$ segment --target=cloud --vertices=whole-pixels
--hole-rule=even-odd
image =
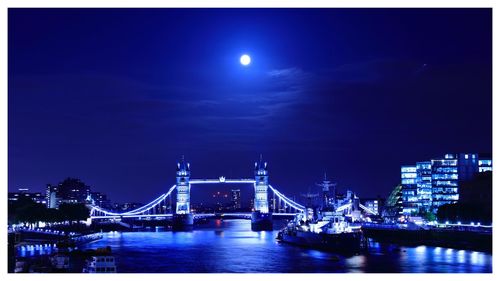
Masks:
[[[288,68],[282,69],[272,70],[268,72],[268,75],[272,77],[279,77],[277,78],[284,77],[292,77],[303,76],[304,72],[305,73],[302,69],[295,67],[290,67],[292,68]]]
[[[268,77],[271,79],[270,84],[276,87],[284,87],[289,90],[299,90],[303,89],[310,83],[314,76],[313,74],[305,71],[300,68],[296,67],[290,67],[292,68],[278,69],[272,70],[267,73]]]
[[[378,59],[355,63],[345,64],[326,71],[327,77],[330,81],[350,83],[375,83],[399,80],[403,80],[410,79],[415,77],[415,72],[421,70],[424,64],[415,61],[399,60],[387,58],[382,59]]]

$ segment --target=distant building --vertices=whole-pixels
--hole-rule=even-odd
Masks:
[[[241,209],[241,193],[240,189],[234,189],[232,190],[231,191],[231,200],[232,206],[234,210],[238,210]]]
[[[215,210],[220,212],[221,211],[229,210],[233,209],[232,206],[232,198],[229,198],[229,197],[228,193],[218,191],[214,193],[213,192],[212,196],[215,201],[214,208]]]
[[[93,204],[102,208],[107,209],[112,208],[111,203],[106,194],[99,192],[91,192],[90,195],[91,200]]]
[[[378,215],[380,210],[379,209],[380,203],[378,199],[365,199],[362,204],[367,208],[374,213]]]
[[[68,178],[62,182],[55,186],[48,184],[46,194],[46,203],[48,208],[58,208],[60,204],[65,203],[86,203],[89,201],[91,192],[90,187],[83,183],[80,179]]]
[[[144,206],[144,204],[140,203],[130,202],[126,202],[128,203],[115,203],[112,205],[114,210],[117,211],[130,211],[138,208]]]
[[[19,187],[18,192],[9,192],[8,195],[8,201],[10,202],[14,202],[18,200],[22,197],[31,199],[32,200],[36,203],[42,204],[46,205],[46,199],[44,195],[40,192],[30,193],[28,188],[20,188]]]
[[[431,211],[435,213],[439,207],[445,204],[453,204],[459,201],[459,189],[462,182],[470,180],[478,173],[492,171],[492,161],[489,155],[484,156],[476,153],[459,153],[457,154],[447,154],[442,158],[438,158],[422,162],[417,162],[415,166],[411,165],[407,165],[401,166],[401,175],[403,210],[403,214],[409,215]]]

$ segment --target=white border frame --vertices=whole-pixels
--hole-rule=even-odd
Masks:
[[[0,207],[3,213],[0,217],[1,225],[7,226],[7,190],[8,148],[7,143],[8,123],[7,119],[8,115],[7,75],[8,71],[7,38],[7,8],[35,7],[96,8],[128,7],[132,8],[137,7],[149,8],[170,7],[293,7],[380,8],[445,8],[449,7],[472,8],[493,8],[493,47],[498,45],[499,13],[495,8],[499,7],[498,1],[490,0],[415,0],[377,0],[339,0],[335,1],[313,0],[304,1],[294,0],[182,0],[144,0],[140,1],[124,0],[58,0],[0,0],[0,58],[0,85],[2,93],[0,100],[1,115],[0,130],[0,154],[3,158],[0,171],[0,182],[4,183],[5,188],[0,197]],[[299,280],[314,278],[312,279],[330,280],[336,278],[362,280],[368,278],[397,280],[403,279],[416,280],[426,276],[418,274],[349,274],[340,275],[322,274],[291,274],[287,276],[272,274],[170,274],[166,276],[162,274],[131,274],[107,275],[102,274],[91,277],[95,279],[106,280],[118,278],[122,280],[136,280],[144,277],[157,280],[173,279],[178,280],[202,279],[211,280],[253,280],[257,278],[273,279],[288,278]],[[79,279],[89,279],[88,275],[70,274],[31,275],[13,274],[7,274],[7,255],[6,251],[7,237],[6,230],[0,237],[0,245],[4,245],[0,257],[0,279],[5,280],[16,280],[35,279],[40,280],[49,278],[60,280],[69,277]],[[499,269],[498,248],[498,231],[493,230],[494,241],[493,274],[434,274],[428,278],[440,278],[458,280],[475,280],[479,279],[494,280]],[[499,131],[494,128],[500,119],[494,109],[498,109],[498,87],[493,83],[493,145],[494,149]],[[493,177],[493,209],[494,225],[498,222],[500,208],[495,208],[495,203],[498,203],[498,193],[495,189],[500,187],[499,177]],[[499,60],[493,49],[493,81],[499,81],[498,70]],[[494,159],[500,159],[497,150],[493,149]]]

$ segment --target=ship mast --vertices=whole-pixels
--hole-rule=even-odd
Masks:
[[[336,192],[336,187],[337,183],[330,183],[332,182],[327,179],[326,171],[324,174],[324,179],[322,183],[317,183],[316,185],[322,188],[323,194],[323,207],[326,208],[328,207],[329,203],[330,192],[330,187],[333,187],[333,207],[335,210]]]
[[[317,197],[320,195],[317,193],[311,193],[310,189],[310,187],[308,191],[306,194],[302,194],[300,195],[306,198],[307,198],[307,203],[308,201],[307,207],[313,207],[312,200],[312,199]]]

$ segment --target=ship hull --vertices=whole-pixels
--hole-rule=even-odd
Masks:
[[[327,251],[348,254],[352,254],[359,253],[361,249],[362,236],[361,232],[350,232],[335,234],[317,233],[301,231],[291,231],[286,229],[279,232],[277,239],[282,242],[303,247]]]

